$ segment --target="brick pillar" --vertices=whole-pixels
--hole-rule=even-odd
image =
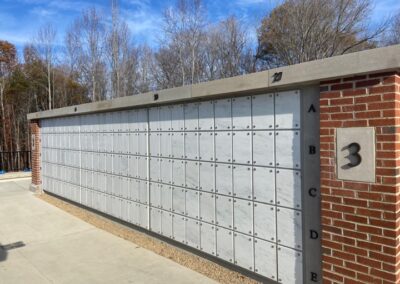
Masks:
[[[399,218],[400,205],[399,200],[400,139],[400,78],[399,73],[381,73],[340,79],[321,83],[320,109],[321,177],[321,203],[323,277],[324,283],[400,283],[400,254],[399,239],[400,235]],[[342,181],[337,178],[336,157],[336,129],[348,127],[374,127],[376,135],[376,160],[375,183]]]
[[[36,191],[40,191],[41,189],[41,168],[40,158],[41,160],[40,153],[40,125],[39,121],[33,120],[34,121],[30,121],[31,139],[32,162],[32,179],[31,190]]]

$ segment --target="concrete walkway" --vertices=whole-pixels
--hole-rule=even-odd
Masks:
[[[92,226],[69,214],[35,197],[29,190],[30,179],[21,179],[0,182],[0,283],[90,283],[216,283],[200,274],[138,246]]]
[[[8,172],[4,174],[0,174],[0,181],[3,180],[8,180],[20,178],[26,178],[31,177],[31,172]]]

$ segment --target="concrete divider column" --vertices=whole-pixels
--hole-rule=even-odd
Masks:
[[[32,175],[32,179],[31,190],[34,191],[40,191],[41,189],[41,161],[40,163],[41,158],[40,149],[41,149],[40,145],[41,141],[40,132],[40,125],[39,120],[32,120],[31,122],[30,120],[31,142],[31,149],[32,153],[31,157]]]
[[[400,230],[400,197],[399,192],[400,178],[399,174],[400,164],[400,77],[398,71],[389,73],[372,74],[321,82],[320,107],[320,117],[321,205],[323,283],[400,283],[400,248],[399,244]],[[362,172],[352,180],[352,175],[340,178],[340,171],[350,170],[357,162],[357,155],[364,150],[356,149],[348,155],[356,155],[352,165],[339,165],[337,161],[343,149],[339,149],[338,134],[344,128],[357,128],[362,134],[363,128],[373,134],[374,153],[362,161],[373,159],[373,172]],[[353,138],[362,142],[369,139],[367,135]]]

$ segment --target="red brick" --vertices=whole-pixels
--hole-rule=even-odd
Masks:
[[[357,120],[353,121],[344,121],[343,123],[343,127],[364,127],[368,126],[368,122],[365,120]]]
[[[371,225],[386,228],[395,228],[396,226],[396,222],[394,221],[382,220],[370,219],[370,223]]]
[[[370,267],[376,268],[377,269],[381,269],[382,267],[382,262],[380,261],[374,260],[368,257],[369,258],[362,256],[357,256],[357,262],[362,264],[367,265]]]
[[[348,222],[340,220],[333,220],[333,225],[341,228],[346,228],[351,230],[355,230],[356,229],[356,225],[354,223],[350,222]]]
[[[320,99],[320,103],[319,101],[320,105],[321,106],[325,106],[329,105],[329,100],[327,99]]]
[[[330,264],[343,266],[344,265],[344,261],[342,259],[336,258],[329,256],[324,256],[324,260],[330,263]]]
[[[397,246],[397,240],[390,238],[383,238],[385,237],[371,235],[371,239],[370,240],[375,243],[377,243],[388,246],[395,247]]]
[[[395,107],[393,102],[378,102],[376,103],[372,103],[368,104],[368,110],[378,110],[389,109],[393,109]]]
[[[333,180],[329,179],[321,179],[321,183],[322,185],[326,185],[332,187],[342,187],[342,181]]]
[[[343,97],[356,96],[366,95],[367,93],[366,89],[354,89],[352,90],[346,90],[342,91],[342,93]]]
[[[334,150],[334,144],[332,143],[321,143],[320,146],[320,150]]]
[[[398,93],[387,93],[383,95],[383,100],[386,101],[391,101],[400,100],[400,94]]]
[[[321,80],[320,85],[327,85],[339,83],[343,80],[340,78],[338,79],[337,79],[322,81]]]
[[[357,208],[356,210],[356,214],[358,215],[377,218],[382,218],[382,212],[378,210],[373,210],[369,208]]]
[[[383,93],[396,92],[396,89],[394,85],[389,85],[391,86],[387,86],[373,87],[369,88],[369,93],[372,94]]]
[[[364,118],[365,119],[372,118],[376,118],[381,117],[381,112],[379,111],[367,111],[365,112],[359,112],[355,113],[355,117],[356,119],[360,119]]]
[[[398,135],[388,134],[379,134],[381,135],[376,135],[377,141],[380,142],[388,142],[388,141],[390,142],[399,141],[398,137],[396,136]]]
[[[345,181],[343,184],[344,188],[356,190],[367,190],[369,189],[370,185],[364,183],[350,182]]]
[[[370,96],[359,97],[355,98],[355,102],[356,104],[365,103],[377,102],[382,101],[382,95],[368,95]]]
[[[367,283],[371,283],[378,284],[380,283],[376,282],[376,278],[372,277],[372,276],[360,273],[357,273],[357,279],[361,281],[366,284]]]
[[[347,214],[345,214],[345,220],[346,220],[354,222],[363,224],[367,223],[368,219],[366,217],[353,215]],[[353,214],[355,213],[354,211]],[[355,209],[354,210],[355,212]]]
[[[367,78],[367,76],[363,75],[358,75],[360,76],[356,76],[345,78],[344,77],[343,82],[354,81],[358,81],[363,80]]]
[[[334,233],[339,234],[343,233],[341,232],[343,231],[339,228],[334,226],[325,226],[327,225],[323,226],[323,231]],[[328,215],[327,217],[329,217]]]
[[[360,272],[364,273],[368,273],[369,269],[367,266],[361,265],[355,263],[349,262],[345,262],[345,266],[350,269]]]
[[[397,175],[397,170],[392,168],[377,168],[376,170],[376,174],[379,175],[393,176]]]
[[[395,212],[383,212],[383,218],[387,220],[396,220],[397,216],[397,213]]]
[[[371,79],[373,80],[368,80],[357,82],[356,83],[356,88],[361,88],[368,87],[380,84],[381,80],[379,79]]]
[[[383,78],[382,84],[386,85],[391,84],[395,84],[396,82],[396,77],[394,76],[389,76],[391,77],[387,77]]]
[[[357,198],[350,198],[346,197],[344,198],[343,199],[343,204],[348,205],[354,206],[357,207],[366,207],[368,206],[368,202],[365,200],[361,200]]]
[[[332,206],[332,210],[334,210],[340,212],[346,213],[350,213],[354,214],[355,212],[355,208],[351,206],[346,206],[337,204],[333,204]]]
[[[326,240],[322,240],[322,246],[336,250],[342,250],[343,246],[343,244],[339,243]]]
[[[367,105],[365,104],[358,104],[356,105],[351,105],[343,106],[342,109],[343,112],[348,112],[359,111],[363,111],[367,110]]]
[[[322,113],[320,115],[320,120],[329,120],[330,118],[330,114]]]
[[[31,134],[34,135],[35,139],[35,145],[33,150],[32,148],[32,184],[37,185],[41,185],[41,181],[40,162],[40,125],[39,121],[32,121],[31,120],[30,125]]]
[[[382,77],[394,76],[398,75],[398,72],[396,71],[391,71],[389,72],[384,72],[372,74],[369,75],[369,78],[373,78]]]
[[[321,113],[336,113],[341,111],[341,108],[338,106],[334,106],[336,107],[321,107],[320,110]]]
[[[353,98],[340,98],[336,99],[331,99],[330,101],[330,105],[348,105],[353,104],[354,101]]]
[[[370,273],[375,276],[377,276],[381,278],[390,281],[394,281],[391,283],[395,283],[396,279],[396,275],[394,273],[390,273],[374,269],[373,270],[372,268]]]
[[[382,114],[383,117],[396,117],[398,113],[397,113],[398,111],[394,109],[389,109],[391,110],[384,110]]]
[[[375,244],[369,241],[367,241],[357,240],[357,247],[364,248],[370,250],[381,251],[382,249],[382,245],[378,244]]]
[[[333,113],[335,114],[331,114],[331,119],[334,120],[342,120],[353,119],[353,114],[351,113]]]
[[[349,245],[354,245],[356,244],[356,240],[352,237],[346,237],[342,232],[342,235],[332,235],[332,240],[338,242]],[[352,259],[353,259],[353,257],[349,258]]]
[[[376,156],[379,160],[379,158],[385,159],[396,158],[396,153],[391,151],[389,152],[377,151]]]
[[[377,201],[383,201],[384,199],[382,195],[383,194],[378,193],[364,192],[358,192],[358,197],[362,199],[374,200]],[[366,203],[364,207],[367,207],[367,205]]]
[[[340,84],[336,84],[331,86],[331,90],[333,91],[340,90],[350,89],[353,88],[353,83],[342,83]]]
[[[385,119],[371,119],[368,121],[368,125],[371,126],[384,126],[395,125],[396,123],[395,119],[389,118]]]
[[[398,143],[383,143],[382,145],[382,147],[383,145],[382,150],[400,150],[400,144]]]
[[[330,218],[342,219],[342,214],[341,212],[337,212],[333,211],[324,212],[324,210],[322,210],[323,215]]]
[[[326,99],[337,98],[341,97],[341,92],[339,91],[332,91],[330,92],[325,92],[321,93],[320,97],[322,98],[320,99]]]
[[[400,178],[392,177],[383,177],[383,181],[382,182],[383,184],[392,185],[399,183],[400,183]]]
[[[335,281],[334,283],[338,283],[343,282],[343,278],[344,279],[342,275],[338,275],[337,273],[327,272],[329,271],[324,271],[323,274],[324,280],[324,284],[331,284],[334,282],[325,282],[325,279],[331,279]],[[336,282],[337,281],[339,282]]]
[[[364,283],[353,279],[347,278],[345,279],[344,280],[344,284],[366,284]]]
[[[354,191],[347,190],[343,189],[336,189],[332,188],[331,190],[331,194],[336,195],[334,196],[347,197],[355,197],[355,195],[356,195]],[[347,205],[352,205],[354,204],[349,204]],[[346,202],[345,201],[345,204],[348,204]]]
[[[394,265],[386,263],[382,263],[382,270],[387,271],[394,271],[398,270],[398,266],[397,268],[396,265]]]
[[[395,247],[390,247],[384,246],[383,249],[383,253],[386,253],[392,255],[396,255],[398,253],[398,249]]]
[[[343,235],[350,238],[355,239],[367,240],[368,239],[368,235],[364,233],[354,231],[350,230],[343,230]]]
[[[344,249],[345,252],[360,256],[367,256],[368,254],[368,250],[359,248],[357,247],[346,245],[345,244]]]
[[[398,279],[400,283],[400,241],[396,240],[400,237],[400,194],[399,190],[400,176],[400,77],[387,74],[381,74],[377,77],[373,76],[368,79],[364,76],[357,78],[345,78],[341,82],[331,83],[330,93],[325,91],[330,107],[321,107],[320,124],[322,128],[320,137],[321,155],[321,209],[323,255],[324,283],[378,283],[382,284],[394,283],[393,279]],[[335,150],[336,128],[343,127],[365,127],[368,126],[376,127],[376,170],[375,183],[359,182],[341,181],[337,179]],[[399,271],[397,278],[396,271]],[[374,269],[374,273],[369,272]]]
[[[320,129],[320,136],[331,135],[331,131],[328,129]]]
[[[335,271],[346,276],[349,276],[354,278],[355,276],[355,272],[352,270],[337,266],[334,266],[334,271]]]
[[[390,211],[394,211],[396,210],[396,206],[395,204],[391,204],[382,202],[376,202],[370,201],[369,203],[369,207],[372,209],[376,209]]]
[[[333,128],[341,127],[342,125],[342,121],[321,121],[320,123],[320,127],[335,127]]]
[[[396,263],[396,256],[392,256],[377,252],[373,251],[370,251],[369,253],[369,257],[373,259],[375,259],[383,262],[392,263]]]

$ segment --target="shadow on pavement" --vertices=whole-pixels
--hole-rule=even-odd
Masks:
[[[7,258],[7,251],[2,247],[4,246],[0,245],[0,262],[5,261]]]
[[[3,246],[0,242],[0,262],[7,260],[8,250],[16,249],[17,248],[24,247],[25,245],[25,243],[21,241],[13,243],[10,244],[4,245]]]

